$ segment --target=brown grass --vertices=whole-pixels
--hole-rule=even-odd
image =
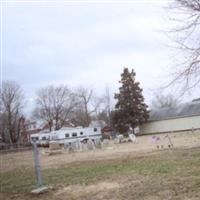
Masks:
[[[194,133],[177,133],[171,135],[175,148],[173,149],[168,149],[166,144],[164,150],[157,150],[155,145],[150,142],[150,136],[146,136],[138,137],[138,144],[126,143],[117,145],[111,144],[106,149],[79,153],[55,155],[56,156],[46,156],[41,153],[42,172],[45,184],[53,186],[53,189],[44,194],[37,196],[30,195],[30,191],[34,183],[34,176],[32,156],[32,152],[24,152],[1,155],[2,162],[1,169],[1,199],[12,200],[10,199],[21,200],[31,199],[52,200],[75,200],[73,199],[82,200],[99,200],[108,199],[119,200],[123,199],[150,200],[200,200],[200,132]]]

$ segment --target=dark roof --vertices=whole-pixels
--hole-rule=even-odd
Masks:
[[[108,126],[105,126],[104,129],[103,127],[101,131],[103,132],[101,133],[107,132],[111,132],[115,130],[110,126],[106,125]]]
[[[200,117],[200,101],[194,101],[194,102],[182,104],[176,108],[164,108],[157,110],[151,110],[150,112],[150,116],[149,121],[154,121],[168,119],[173,118],[177,118],[190,116],[194,116],[199,115]]]

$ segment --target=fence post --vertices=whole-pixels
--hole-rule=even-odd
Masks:
[[[42,186],[42,179],[40,167],[39,155],[39,151],[37,146],[36,141],[35,141],[31,142],[31,143],[33,147],[34,165],[35,163],[35,172],[37,183],[37,188],[43,187]]]

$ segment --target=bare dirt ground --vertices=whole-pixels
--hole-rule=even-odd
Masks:
[[[160,136],[160,140],[157,144],[152,142],[152,135],[145,136],[141,136],[137,137],[137,143],[127,142],[128,143],[115,144],[111,141],[101,149],[92,150],[85,152],[68,153],[63,150],[61,154],[49,156],[45,155],[46,149],[40,149],[40,154],[41,168],[43,169],[55,167],[59,167],[61,165],[67,164],[75,162],[82,162],[94,160],[114,159],[123,156],[128,156],[143,155],[147,153],[152,153],[156,152],[161,149],[157,149],[157,145],[163,145],[164,147],[163,149],[168,149],[168,145],[169,143],[165,136],[167,134],[159,134],[155,136]],[[1,165],[0,172],[11,171],[17,168],[29,168],[34,166],[33,162],[33,158],[32,151],[26,151],[24,152],[13,153],[5,154],[1,154],[0,157],[1,161]],[[186,132],[172,133],[169,134],[174,147],[175,148],[189,148],[196,147],[200,146],[200,131],[190,132]]]
[[[65,198],[66,194],[70,199],[88,199],[88,196],[90,196],[96,199],[103,199],[105,198],[105,194],[118,190],[120,188],[120,184],[117,182],[100,182],[94,185],[82,186],[78,185],[70,186],[62,188],[55,192],[54,197],[57,199],[61,199]]]

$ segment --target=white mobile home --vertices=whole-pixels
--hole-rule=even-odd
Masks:
[[[86,128],[78,127],[76,128],[69,128],[61,130],[51,132],[50,135],[50,140],[53,141],[57,141],[61,144],[68,143],[76,141],[81,141],[79,142],[87,141],[89,139],[93,140],[94,139],[101,138],[101,129],[99,128]]]
[[[91,139],[91,140],[99,138],[100,139],[102,135],[101,134],[101,129],[99,128],[90,127],[88,128],[77,127],[75,128],[65,128],[60,130],[54,131],[47,133],[42,133],[32,134],[31,136],[31,140],[34,140],[38,143],[36,144],[44,145],[48,143],[50,142],[48,141],[57,141],[61,144],[68,143],[76,141],[80,141],[81,142],[89,140],[87,139]]]

